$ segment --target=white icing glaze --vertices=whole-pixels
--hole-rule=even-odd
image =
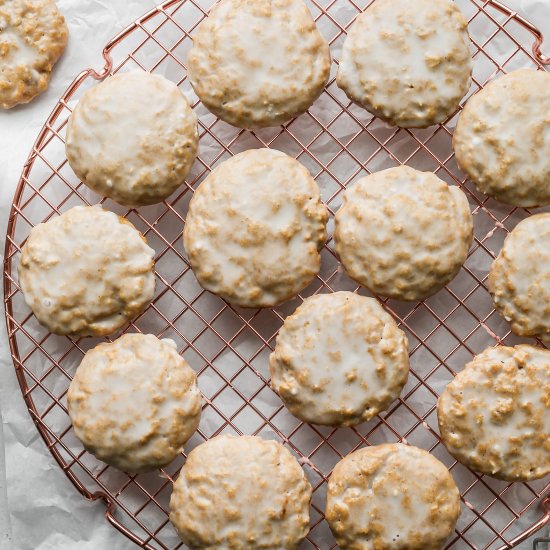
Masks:
[[[544,71],[522,69],[496,79],[468,101],[459,119],[453,139],[453,144],[458,164],[484,193],[509,204],[526,207],[550,205],[550,109],[550,74]]]
[[[195,159],[198,145],[197,119],[188,102],[176,85],[163,77],[138,70],[117,75],[86,91],[71,115],[67,127],[66,152],[70,165],[81,180],[97,192],[127,206],[137,206],[157,203],[171,195],[184,181]]]
[[[443,441],[449,451],[456,459],[475,470],[509,481],[531,480],[541,478],[550,473],[550,351],[527,345],[520,345],[515,347],[492,347],[479,354],[456,376],[439,399],[438,406],[438,418]]]
[[[150,471],[168,464],[182,451],[184,444],[195,431],[199,423],[201,412],[201,397],[195,374],[183,358],[178,355],[176,348],[152,335],[126,334],[111,344],[101,344],[87,352],[68,390],[68,408],[76,435],[88,450],[102,460],[122,470],[133,473]]]
[[[386,444],[361,449],[350,454],[336,465],[328,483],[326,517],[339,545],[342,550],[440,550],[446,538],[451,534],[460,512],[460,495],[451,475],[443,464],[424,450],[400,444]]]
[[[223,435],[214,438],[195,448],[190,454],[175,483],[170,505],[170,519],[185,544],[192,548],[204,550],[296,550],[299,544],[309,531],[309,505],[312,489],[299,463],[281,443],[248,436],[238,437]]]
[[[330,425],[349,426],[368,420],[380,411],[384,410],[396,399],[405,383],[409,372],[408,345],[406,336],[397,326],[393,319],[376,300],[347,292],[338,292],[330,294],[318,295],[306,299],[293,315],[288,317],[279,333],[275,349],[270,358],[270,367],[273,386],[294,415],[307,422]]]
[[[193,37],[194,46],[188,56],[188,67],[190,80],[198,96],[211,111],[225,121],[238,127],[260,127],[278,125],[307,110],[321,93],[328,78],[330,67],[330,54],[328,45],[319,32],[303,0],[223,0],[211,10],[207,19],[202,23]]]
[[[374,114],[397,126],[408,127],[425,127],[443,121],[457,109],[461,99],[469,89],[471,72],[473,66],[466,20],[456,5],[450,0],[378,0],[359,15],[351,27],[343,47],[342,57],[336,81],[350,98]]]
[[[33,228],[23,248],[19,266],[19,281],[27,303],[40,322],[55,334],[90,335],[106,335],[114,333],[131,319],[143,311],[153,298],[155,283],[153,268],[154,252],[133,225],[115,214],[98,207],[76,206],[63,214]]]
[[[362,179],[344,192],[343,205],[335,217],[335,245],[342,262],[351,277],[377,294],[405,300],[418,300],[434,294],[453,279],[466,259],[473,237],[473,220],[465,194],[457,187],[451,187],[431,173],[420,172],[405,165],[373,174]]]
[[[321,202],[319,188],[305,167],[297,161],[281,152],[267,149],[245,151],[219,165],[200,185],[191,201],[184,231],[184,243],[193,271],[204,288],[221,296],[230,302],[243,307],[265,307],[277,304],[295,295],[307,285],[320,269],[320,250],[326,239],[327,210]]]
[[[550,246],[550,213],[532,216],[520,222],[506,238],[502,249],[490,270],[488,281],[488,287],[499,313],[509,322],[514,333],[521,336],[534,336],[550,340]]]
[[[33,66],[39,61],[40,53],[24,39],[26,38],[9,27],[0,33],[0,48],[5,49],[6,53],[3,60],[9,64],[15,64],[28,65],[33,75],[38,79],[38,73]],[[0,28],[3,28],[2,22],[0,20]]]

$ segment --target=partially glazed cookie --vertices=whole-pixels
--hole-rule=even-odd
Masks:
[[[170,503],[170,519],[184,543],[191,548],[199,550],[296,550],[309,531],[309,505],[312,489],[300,465],[287,449],[278,442],[247,436],[237,437],[222,435],[210,440],[192,450],[175,483]]]
[[[76,174],[85,184],[98,193],[126,206],[142,206],[160,202],[174,192],[184,181],[196,157],[198,145],[197,119],[187,100],[175,84],[161,76],[138,70],[114,76],[86,91],[71,115],[67,124],[66,152],[70,165]]]
[[[206,107],[223,120],[237,127],[249,128],[279,125],[306,111],[320,95],[328,79],[331,64],[329,46],[320,33],[303,0],[222,0],[212,10],[193,35],[193,48],[188,55],[188,73],[193,88]]]
[[[337,79],[338,86],[344,90],[349,98],[375,115],[396,126],[421,128],[442,122],[457,110],[461,99],[469,89],[473,64],[466,19],[452,0],[377,0],[356,18],[349,31],[344,44]]]
[[[68,408],[75,433],[87,450],[101,460],[126,472],[133,473],[147,472],[168,465],[183,449],[183,445],[193,434],[198,426],[201,414],[201,397],[195,372],[177,352],[176,344],[171,340],[160,340],[153,335],[125,334],[114,342],[101,344],[86,353],[70,385],[67,396]]]
[[[522,69],[500,77],[491,82],[468,101],[461,114],[454,133],[453,142],[457,163],[481,191],[496,199],[512,205],[526,207],[550,205],[550,120],[547,107],[550,103],[550,74],[545,71]]]
[[[550,341],[550,246],[550,212],[532,216],[520,222],[506,238],[502,249],[490,270],[488,280],[488,288],[493,298],[497,311],[510,323],[512,331],[519,336],[531,336]]]
[[[144,238],[130,222],[98,206],[76,206],[63,214],[33,228],[22,250],[19,268],[19,281],[26,302],[41,324],[55,334],[79,336],[97,336],[113,334],[148,306],[154,296],[155,280],[153,266],[154,251],[147,244]]]
[[[441,462],[424,450],[401,444],[385,444],[359,449],[341,460],[335,467],[328,483],[327,495],[326,518],[339,546],[343,550],[440,550],[454,528],[460,513],[460,494],[451,474]]]
[[[448,185],[432,173],[418,171],[405,165],[376,173],[361,179],[344,193],[342,206],[335,216],[335,242],[336,250],[347,272],[354,280],[380,295],[403,300],[419,300],[434,294],[454,278],[465,261],[473,239],[473,221],[466,195],[457,187]]]
[[[271,307],[293,297],[310,283],[320,269],[320,251],[326,239],[327,208],[321,202],[319,188],[305,167],[282,152],[266,149],[244,151],[221,164],[199,185],[191,201],[184,231],[184,245],[194,272],[200,284],[206,289],[241,307]]]
[[[9,109],[20,104],[28,103],[47,89],[53,67],[65,50],[68,39],[68,29],[64,18],[59,12],[54,0],[0,0],[0,108]]]
[[[450,383],[438,401],[438,419],[442,440],[448,450],[458,461],[475,470],[508,481],[527,481],[541,478],[550,473],[550,351],[527,345],[521,345],[514,347],[491,347],[475,357]]]
[[[335,426],[350,426],[366,421],[387,408],[398,396],[407,380],[409,370],[408,341],[393,319],[376,300],[348,292],[338,292],[330,294],[316,295],[306,299],[293,315],[287,317],[277,337],[276,346],[269,363],[273,386],[293,415],[307,422]]]

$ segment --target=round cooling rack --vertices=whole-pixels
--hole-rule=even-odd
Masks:
[[[101,463],[83,449],[73,433],[66,407],[66,390],[83,354],[100,341],[96,339],[73,339],[51,335],[39,324],[26,306],[16,277],[22,247],[32,227],[79,204],[101,204],[131,220],[156,250],[157,289],[152,305],[126,329],[175,339],[181,353],[197,372],[205,403],[200,428],[187,445],[187,451],[218,433],[255,434],[280,440],[298,456],[313,486],[311,531],[301,548],[331,549],[336,547],[323,515],[327,477],[338,460],[362,445],[402,441],[428,449],[449,467],[462,493],[462,514],[447,548],[510,549],[550,521],[549,478],[529,483],[508,483],[472,472],[450,457],[439,439],[436,414],[437,396],[473,355],[496,343],[515,345],[521,340],[510,333],[508,324],[496,314],[486,287],[487,272],[507,233],[532,211],[505,206],[479,193],[457,168],[450,142],[457,115],[441,125],[422,130],[393,129],[352,104],[336,86],[334,76],[345,33],[360,10],[367,9],[372,0],[307,0],[321,31],[330,42],[335,60],[327,89],[309,112],[283,126],[254,132],[236,129],[216,119],[199,103],[186,78],[185,62],[194,30],[206,16],[214,0],[171,0],[142,17],[111,41],[104,50],[105,68],[99,72],[89,69],[78,76],[57,105],[42,130],[25,165],[14,199],[7,231],[4,271],[5,304],[9,341],[17,375],[29,412],[54,458],[85,499],[105,501],[107,520],[134,542],[147,550],[183,548],[167,518],[172,483],[184,461],[184,455],[162,471],[131,477]],[[300,296],[274,309],[238,310],[200,288],[187,262],[181,238],[188,204],[194,190],[215,165],[238,152],[255,147],[274,147],[299,159],[313,174],[332,215],[339,207],[343,189],[365,174],[400,164],[435,172],[442,179],[462,187],[469,198],[475,221],[475,240],[466,263],[455,280],[435,296],[415,304],[381,300],[410,338],[411,374],[402,395],[387,412],[355,428],[335,429],[304,424],[291,416],[269,385],[267,359],[283,321],[308,295],[349,289],[364,293],[345,274],[334,253],[331,238],[324,250],[320,275]],[[128,211],[85,188],[68,166],[63,147],[67,118],[84,91],[109,75],[139,67],[169,77],[192,101],[200,122],[200,155],[185,185],[164,204]],[[542,35],[533,25],[494,0],[456,0],[468,20],[476,66],[470,95],[500,74],[522,67],[543,68],[550,60],[541,54]]]

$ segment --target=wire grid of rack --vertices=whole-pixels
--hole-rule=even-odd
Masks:
[[[393,129],[352,104],[336,86],[334,75],[343,39],[355,16],[368,7],[372,0],[308,0],[309,6],[335,57],[330,80],[323,95],[308,112],[285,126],[252,132],[233,128],[215,118],[199,103],[186,79],[185,61],[193,33],[215,0],[170,0],[140,19],[112,40],[104,50],[105,68],[100,73],[90,69],[80,74],[60,100],[40,134],[25,166],[9,218],[4,265],[4,292],[9,339],[16,371],[29,411],[50,452],[79,491],[89,500],[104,500],[107,520],[144,549],[172,549],[182,547],[169,523],[167,513],[171,485],[185,459],[183,455],[163,471],[131,477],[101,463],[84,450],[73,434],[66,408],[67,386],[84,353],[99,342],[95,339],[70,339],[50,335],[40,326],[25,305],[16,277],[19,254],[31,227],[78,204],[100,203],[126,217],[143,232],[156,251],[157,290],[152,305],[126,329],[175,339],[182,354],[198,374],[205,403],[200,428],[187,445],[187,451],[218,433],[255,434],[279,439],[297,455],[313,485],[311,530],[302,547],[320,549],[336,548],[323,516],[326,481],[337,460],[362,445],[402,441],[428,449],[448,466],[461,490],[462,514],[447,548],[510,548],[550,521],[549,481],[510,484],[471,472],[451,458],[439,440],[435,408],[438,395],[469,359],[489,345],[518,343],[507,324],[496,314],[486,287],[487,271],[508,232],[531,211],[509,207],[480,194],[456,167],[450,142],[457,115],[445,123],[425,130]],[[386,412],[367,423],[348,429],[332,429],[304,424],[291,416],[270,388],[267,359],[284,318],[310,294],[340,290],[364,291],[348,278],[337,261],[330,238],[323,252],[320,276],[299,296],[277,308],[251,311],[236,309],[201,289],[189,268],[181,238],[189,201],[193,191],[215,165],[234,154],[252,147],[274,147],[295,156],[310,169],[321,188],[323,199],[332,214],[339,208],[342,191],[362,175],[402,163],[433,172],[449,183],[460,185],[469,198],[475,221],[475,240],[467,262],[456,279],[435,296],[415,304],[382,300],[410,339],[411,374],[402,395]],[[137,67],[172,78],[192,101],[200,121],[201,153],[184,187],[161,205],[128,211],[86,189],[70,170],[64,154],[64,134],[68,116],[85,89],[111,74]],[[469,20],[475,66],[470,96],[494,77],[519,67],[543,68],[550,60],[541,54],[542,35],[534,26],[495,0],[456,0]]]

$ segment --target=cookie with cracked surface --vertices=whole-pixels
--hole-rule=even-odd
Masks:
[[[443,121],[456,111],[461,100],[469,90],[473,64],[467,27],[467,21],[454,2],[450,0],[378,0],[357,17],[349,31],[343,46],[342,56],[337,76],[337,83],[350,99],[390,124],[402,127],[424,128]]]
[[[203,550],[269,550],[296,550],[309,531],[309,504],[312,488],[298,462],[286,448],[278,442],[264,440],[258,437],[222,435],[214,438],[192,450],[175,483],[170,503],[170,519],[183,542],[191,548]]]
[[[520,222],[506,238],[502,249],[490,269],[488,280],[488,289],[492,296],[497,311],[510,323],[512,331],[519,336],[539,337],[544,340],[550,340],[550,249],[548,245],[550,241],[550,212],[532,216]]]
[[[460,494],[451,474],[441,462],[424,450],[401,444],[385,444],[359,449],[341,460],[335,467],[328,483],[326,513],[326,518],[339,546],[343,550],[440,550],[454,528],[460,513]]]
[[[398,396],[407,380],[409,371],[408,340],[394,320],[375,299],[360,296],[350,292],[336,292],[331,294],[317,295],[307,298],[294,314],[286,318],[277,338],[276,345],[269,362],[273,386],[291,412],[300,419],[312,423],[334,426],[351,426],[369,420],[378,413],[387,409]]]
[[[47,89],[53,67],[65,50],[68,39],[68,29],[64,18],[59,12],[54,0],[0,0],[0,64],[3,68],[0,72],[0,107],[7,109],[29,102]]]
[[[191,84],[200,99],[210,111],[223,120],[237,127],[254,128],[279,125],[306,111],[321,94],[329,76],[331,62],[329,46],[317,28],[304,0],[223,0],[212,9],[193,37],[193,46],[188,57],[188,72]]]
[[[459,118],[453,138],[453,145],[458,165],[476,185],[479,190],[498,200],[512,205],[526,207],[550,205],[550,115],[547,107],[550,103],[550,74],[544,71],[521,69],[492,81],[468,101]]]
[[[449,452],[461,463],[474,470],[507,481],[526,481],[538,479],[550,474],[550,351],[528,345],[519,345],[515,347],[498,346],[489,348],[473,358],[445,389],[438,402],[438,419],[442,440]]]
[[[198,426],[201,414],[201,395],[197,385],[197,375],[178,353],[175,342],[168,339],[160,340],[153,335],[135,334],[125,334],[113,342],[100,344],[86,353],[70,385],[67,396],[69,413],[75,433],[86,449],[99,459],[117,468],[130,473],[146,472],[165,466],[174,460]]]
[[[145,309],[153,299],[155,284],[153,250],[148,246],[145,239],[130,222],[98,206],[76,206],[63,214],[33,228],[22,250],[18,271],[20,284],[26,301],[40,323],[55,334],[78,336],[99,336],[113,334]]]
[[[347,272],[354,280],[380,295],[402,300],[419,300],[434,294],[451,281],[457,274],[466,259],[473,237],[473,221],[466,195],[457,187],[448,185],[432,173],[418,171],[405,165],[375,173],[362,179],[343,193],[343,204],[335,218],[335,247]]]
[[[196,157],[198,145],[197,118],[185,97],[175,84],[162,76],[137,70],[111,77],[85,92],[70,117],[67,125],[66,152],[70,165],[78,177],[89,187],[98,193],[126,206],[132,207],[148,205],[160,202],[176,191],[186,178]]]
[[[217,166],[197,189],[190,203],[184,231],[184,244],[192,268],[201,286],[235,305],[243,307],[271,307],[293,297],[310,283],[320,269],[320,251],[326,239],[327,208],[321,202],[319,188],[305,167],[284,153],[267,148],[243,152]]]

